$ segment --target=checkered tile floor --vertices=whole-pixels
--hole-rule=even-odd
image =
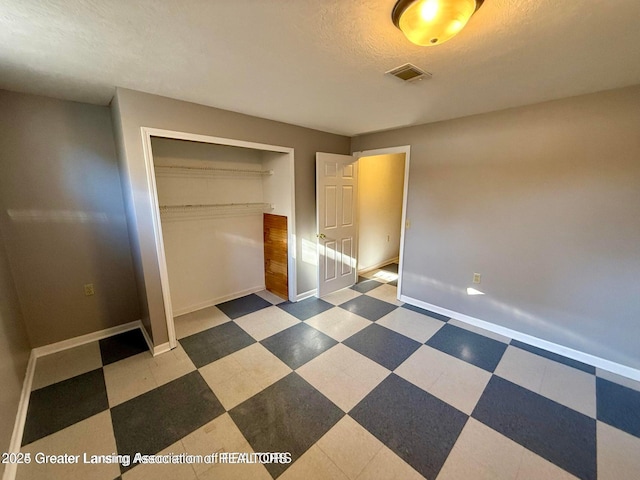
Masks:
[[[18,467],[18,479],[232,479],[494,479],[615,479],[640,478],[640,384],[576,362],[396,301],[394,266],[360,279],[356,286],[320,299],[285,304],[265,291],[175,319],[180,347],[154,359],[147,351],[140,331],[133,331],[38,360],[23,441],[23,452],[58,454],[166,453],[204,455],[214,452],[291,452],[292,464],[197,464],[120,466],[116,464],[87,465],[29,464]]]

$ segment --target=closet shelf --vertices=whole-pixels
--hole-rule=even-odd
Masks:
[[[231,216],[254,215],[270,211],[274,208],[273,204],[267,203],[228,203],[224,204],[205,204],[183,205],[162,205],[158,207],[162,218],[167,219],[192,218],[200,218],[226,216]]]
[[[273,170],[253,170],[239,169],[208,167],[186,166],[179,166],[156,166],[155,169],[157,175],[168,176],[222,176],[245,177],[256,177],[273,175]]]

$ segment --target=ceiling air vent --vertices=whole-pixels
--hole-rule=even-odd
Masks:
[[[418,80],[431,78],[433,76],[431,74],[422,70],[414,65],[408,63],[393,69],[384,73],[392,75],[406,82],[412,82]]]

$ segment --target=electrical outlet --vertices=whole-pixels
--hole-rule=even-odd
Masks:
[[[90,283],[92,284],[85,284],[84,286],[84,290],[85,296],[91,296],[95,294],[94,284]]]
[[[479,273],[474,273],[473,276],[473,283],[476,284],[480,284],[481,282],[481,274]]]

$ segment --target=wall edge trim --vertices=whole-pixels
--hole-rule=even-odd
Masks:
[[[32,351],[37,358],[47,355],[59,352],[95,341],[106,338],[138,328],[142,328],[143,331],[141,320],[137,320],[112,327],[58,342],[34,348]]]
[[[471,325],[479,327],[497,334],[502,335],[538,348],[567,357],[572,359],[619,375],[633,380],[640,381],[640,370],[555,343],[477,318],[473,317],[451,310],[403,295],[401,295],[400,300],[411,305],[426,309],[458,320]]]
[[[37,356],[32,348],[29,358],[17,411],[12,434],[8,450],[8,453],[19,453],[21,449],[21,445],[26,419],[35,369]],[[14,480],[16,476],[18,464],[14,463],[7,463],[4,472],[2,480]]]
[[[301,301],[306,299],[312,297],[316,296],[318,291],[317,288],[316,289],[312,289],[297,295],[295,301]]]
[[[173,315],[175,317],[190,313],[228,301],[237,299],[246,295],[252,294],[266,289],[264,284],[260,286],[256,286],[237,292],[219,297],[213,298],[209,300],[174,310]]]

